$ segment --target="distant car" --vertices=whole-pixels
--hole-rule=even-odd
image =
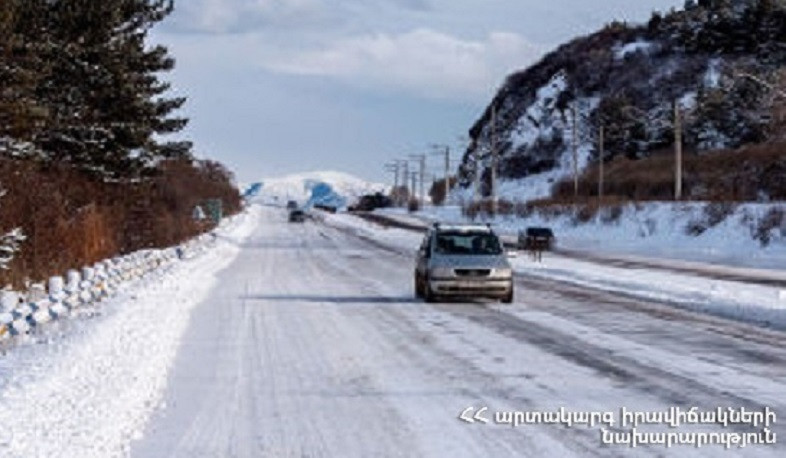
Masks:
[[[423,298],[427,302],[433,302],[441,298],[454,297],[477,297],[497,299],[505,303],[512,303],[514,295],[512,269],[499,237],[488,226],[466,225],[445,225],[435,224],[427,233],[418,252],[414,278],[416,296]]]
[[[291,223],[300,223],[305,222],[306,218],[306,215],[304,211],[299,209],[294,209],[289,212],[288,221]]]
[[[289,210],[294,210],[298,208],[298,204],[297,202],[293,200],[289,200],[287,203],[286,208]]]
[[[519,231],[518,238],[518,248],[524,250],[535,250],[548,251],[553,249],[555,242],[555,237],[552,229],[544,227],[529,227],[524,231]]]

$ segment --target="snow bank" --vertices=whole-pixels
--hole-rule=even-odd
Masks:
[[[736,281],[714,279],[703,276],[657,269],[617,267],[596,262],[582,261],[555,254],[547,253],[543,263],[536,263],[523,256],[513,260],[513,267],[519,273],[573,284],[648,300],[654,300],[695,311],[782,329],[786,329],[786,290],[777,286],[766,286]],[[411,231],[382,227],[351,216],[338,214],[327,217],[325,221],[329,224],[371,239],[405,253],[414,252],[422,239],[422,235]],[[405,221],[416,222],[412,216],[395,215]],[[458,218],[445,217],[444,221],[457,221]],[[448,209],[443,210],[443,218],[452,211]],[[612,232],[608,237],[612,240],[617,236]],[[512,223],[508,221],[506,226],[510,229]],[[782,278],[786,278],[786,271],[778,271],[784,274]]]
[[[15,457],[45,456],[90,457],[118,456],[127,454],[131,440],[141,434],[148,417],[160,402],[167,378],[167,374],[176,354],[179,340],[187,325],[191,311],[214,285],[216,273],[228,265],[239,252],[239,242],[250,234],[257,220],[258,209],[252,209],[228,222],[211,236],[193,242],[184,249],[192,254],[190,258],[153,271],[146,277],[126,287],[115,297],[104,301],[100,307],[84,308],[78,319],[53,322],[47,332],[30,336],[28,341],[39,345],[19,345],[0,361],[0,456]],[[134,266],[130,271],[104,265],[95,269],[98,277],[114,270],[120,278],[133,277]],[[109,284],[113,274],[108,273]]]
[[[684,203],[657,203],[633,204],[602,210],[585,222],[580,221],[576,213],[569,211],[556,215],[545,212],[536,212],[525,218],[511,216],[499,217],[493,220],[479,219],[485,222],[492,222],[500,233],[512,236],[528,226],[548,226],[554,230],[560,248],[596,253],[691,261],[733,266],[766,269],[786,269],[786,221],[767,230],[766,222],[779,208],[786,213],[786,204],[780,203],[763,204],[753,203],[728,206],[698,202]],[[418,221],[464,222],[468,220],[457,206],[427,208],[413,216],[400,209],[384,210],[389,214]],[[762,245],[762,238],[766,239],[766,245]]]
[[[630,254],[659,258],[679,259],[737,266],[776,269],[783,269],[786,264],[786,227],[781,225],[763,233],[764,223],[770,212],[779,208],[786,210],[786,206],[777,204],[746,204],[735,207],[724,207],[701,203],[650,203],[637,206],[629,205],[616,210],[612,209],[604,210],[585,223],[579,222],[574,214],[563,215],[554,217],[538,213],[529,218],[503,220],[498,224],[508,232],[514,232],[529,225],[544,225],[553,227],[558,238],[560,247],[585,251]],[[768,242],[766,246],[762,244],[761,237],[766,237]]]
[[[535,263],[525,259],[514,259],[514,268],[517,272],[553,280],[557,280],[580,286],[671,304],[685,309],[786,330],[786,290],[773,286],[765,286],[733,281],[720,280],[694,275],[647,269],[634,269],[614,267],[557,256],[547,256],[543,263]]]

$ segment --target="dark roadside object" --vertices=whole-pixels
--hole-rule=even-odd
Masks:
[[[317,204],[313,206],[316,209],[335,214],[336,213],[338,209],[336,207],[327,205]]]
[[[555,237],[551,228],[539,227],[530,227],[525,230],[519,231],[518,238],[518,245],[519,249],[526,250],[549,251],[552,250],[555,242]]]
[[[305,222],[306,216],[305,212],[301,210],[297,209],[293,210],[291,210],[288,217],[288,221],[291,223],[300,223]]]
[[[289,200],[287,203],[286,208],[289,210],[294,210],[298,208],[298,204],[297,202],[293,200]]]
[[[357,203],[349,208],[349,211],[354,212],[369,212],[381,208],[387,208],[393,206],[393,201],[387,196],[381,193],[376,193],[374,194],[361,196]]]

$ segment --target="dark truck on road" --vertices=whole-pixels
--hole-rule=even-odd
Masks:
[[[289,212],[288,222],[293,223],[301,223],[305,222],[307,214],[303,210],[299,209],[294,209]]]
[[[365,195],[360,198],[356,204],[347,209],[351,212],[369,212],[381,208],[387,208],[393,205],[391,198],[381,193],[377,193],[375,194]]]
[[[549,251],[553,249],[555,241],[555,237],[553,233],[552,229],[544,227],[529,227],[525,230],[519,231],[518,238],[518,248],[522,250],[533,251]]]

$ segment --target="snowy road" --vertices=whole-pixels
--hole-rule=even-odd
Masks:
[[[786,416],[786,334],[605,293],[524,277],[519,280],[516,303],[509,307],[492,304],[425,304],[412,300],[412,255],[390,250],[321,223],[287,224],[283,212],[264,208],[253,235],[245,240],[236,259],[221,273],[206,300],[195,309],[169,377],[165,406],[149,420],[144,437],[132,445],[133,456],[242,456],[299,457],[358,456],[620,456],[632,453],[626,446],[601,446],[601,426],[494,425],[495,411],[575,411],[619,413],[620,408],[662,412],[670,407],[771,409]],[[634,456],[718,456],[723,446],[649,446],[638,446]],[[734,456],[783,456],[786,448],[780,444],[733,448]],[[488,407],[489,424],[467,423],[457,418],[467,407]],[[706,425],[680,427],[678,431],[747,432],[754,429]],[[781,441],[786,440],[784,421],[771,427]]]

